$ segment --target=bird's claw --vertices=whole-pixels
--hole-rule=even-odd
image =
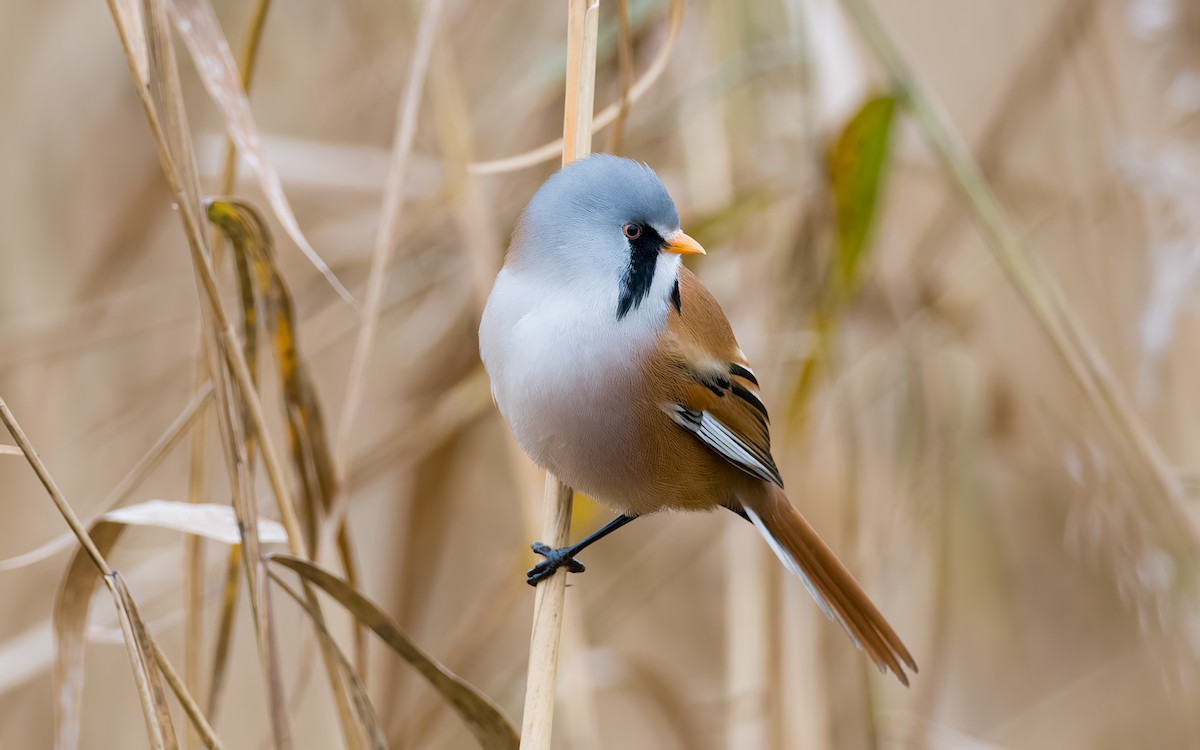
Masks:
[[[527,583],[531,586],[536,586],[541,581],[551,577],[558,568],[565,567],[569,573],[581,573],[586,570],[585,566],[570,555],[570,548],[553,549],[540,542],[535,542],[530,546],[534,552],[546,558],[527,572]]]

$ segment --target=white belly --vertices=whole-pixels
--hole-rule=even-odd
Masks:
[[[665,321],[667,297],[653,294],[622,321],[615,320],[617,289],[557,289],[547,294],[547,286],[505,269],[498,278],[483,315],[480,332],[481,356],[491,379],[494,399],[523,449],[537,463],[577,489],[619,510],[628,509],[635,498],[640,454],[631,412],[640,394],[641,362],[656,343]]]

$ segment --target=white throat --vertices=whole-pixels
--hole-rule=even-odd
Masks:
[[[561,475],[572,467],[560,465],[562,444],[583,448],[595,441],[627,441],[631,428],[627,411],[630,383],[641,376],[642,364],[664,330],[681,259],[675,254],[663,254],[658,258],[649,294],[620,320],[616,317],[621,281],[614,277],[610,283],[596,283],[594,279],[551,280],[533,268],[502,269],[487,303],[480,328],[481,355],[492,382],[493,397],[525,451],[539,464]],[[568,435],[563,432],[586,427],[586,435]]]

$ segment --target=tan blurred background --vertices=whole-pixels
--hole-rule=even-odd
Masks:
[[[834,0],[690,1],[668,70],[629,114],[621,151],[656,168],[709,255],[694,266],[722,303],[762,379],[789,494],[854,569],[922,665],[909,690],[875,672],[777,564],[751,528],[731,515],[653,517],[627,528],[583,555],[589,572],[570,581],[555,743],[558,748],[1183,748],[1200,746],[1197,578],[1200,423],[1196,289],[1200,273],[1200,12],[1186,0],[879,0],[877,9],[922,83],[937,96],[986,172],[1027,250],[1054,281],[1154,445],[1174,492],[1165,494],[1084,393],[1000,266],[912,115],[900,107],[862,283],[842,307],[804,417],[791,413],[803,365],[815,352],[810,314],[822,295],[813,273],[830,255],[831,216],[813,209],[826,169],[816,158],[868,96],[887,92],[888,77]],[[566,3],[448,1],[443,11],[406,181],[400,231],[344,483],[364,589],[437,658],[495,699],[519,725],[533,593],[524,583],[540,482],[515,456],[478,372],[476,318],[517,212],[556,162],[494,176],[466,176],[464,162],[516,154],[560,135]],[[200,310],[183,235],[107,7],[95,1],[6,2],[0,21],[0,389],[77,511],[86,518],[185,405],[194,385]],[[420,3],[292,1],[271,7],[250,102],[304,233],[356,297],[364,296],[400,96],[411,60]],[[53,710],[50,611],[69,553],[0,573],[0,748],[50,748]],[[281,267],[297,301],[301,354],[311,368],[331,432],[339,421],[358,318],[274,224]],[[101,594],[93,609],[83,715],[84,749],[145,747],[146,735],[110,599]],[[369,690],[392,748],[473,748],[464,726],[401,661],[376,642],[370,648]],[[113,554],[162,647],[182,660],[181,541],[173,531],[133,530]],[[216,730],[230,749],[267,747],[269,723],[248,608],[243,600]],[[23,460],[0,454],[0,558],[29,551],[67,529]],[[179,44],[184,87],[205,190],[218,186],[223,124]],[[310,686],[293,692],[296,748],[340,747],[334,712],[318,666]],[[637,72],[665,44],[666,2],[629,0]],[[129,499],[187,499],[187,441]],[[298,608],[279,599],[284,677],[291,686],[311,645]],[[616,1],[602,3],[598,107],[617,99]],[[225,548],[208,542],[203,665],[209,665]],[[244,41],[252,4],[217,0],[216,11],[235,51]],[[230,501],[215,431],[210,430],[209,500]],[[579,500],[575,535],[602,524],[607,511]],[[263,377],[269,419],[281,425],[274,377]],[[235,193],[268,210],[246,172]],[[223,286],[232,307],[237,285],[226,266]],[[260,475],[262,513],[275,513]]]

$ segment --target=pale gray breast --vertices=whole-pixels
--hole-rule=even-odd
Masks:
[[[620,510],[629,502],[643,473],[638,463],[642,454],[631,409],[643,375],[641,365],[664,325],[667,303],[648,303],[638,314],[618,323],[613,313],[614,297],[610,289],[570,288],[547,292],[546,286],[507,269],[500,274],[484,313],[480,331],[481,354],[490,377],[496,402],[520,443],[533,460],[579,490]]]

